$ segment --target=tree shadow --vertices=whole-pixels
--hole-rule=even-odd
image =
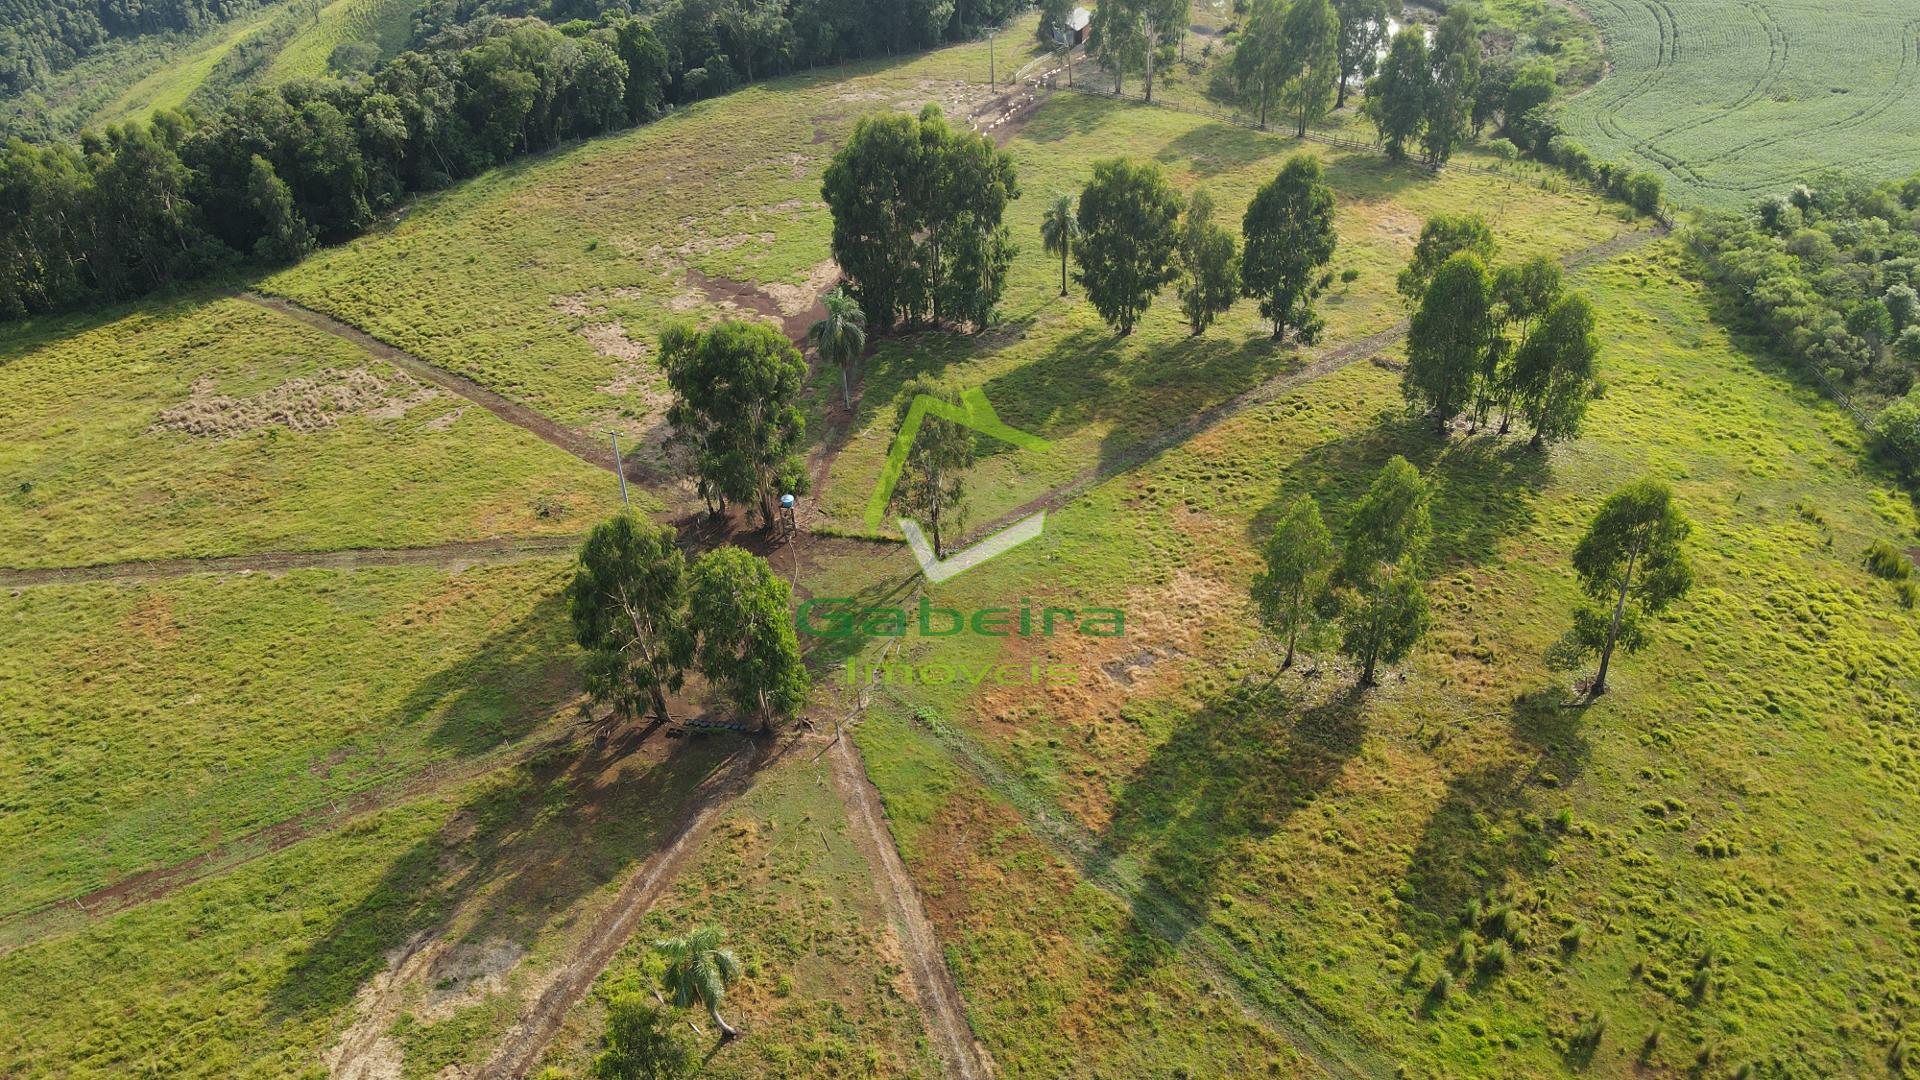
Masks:
[[[425,679],[411,690],[393,715],[393,722],[404,727],[435,716],[438,724],[427,738],[427,746],[467,756],[516,741],[530,733],[579,687],[567,636],[564,598],[556,594],[545,597],[514,623],[488,637],[465,656]]]
[[[1167,142],[1155,156],[1158,162],[1171,166],[1183,166],[1201,181],[1268,159],[1275,159],[1275,173],[1279,172],[1279,160],[1297,150],[1292,141],[1272,133],[1224,123],[1213,123],[1194,128]]]
[[[461,921],[464,941],[501,939],[524,946],[584,897],[609,886],[660,845],[693,792],[735,753],[750,752],[744,744],[689,740],[637,770],[625,760],[655,728],[633,728],[605,743],[558,747],[514,768],[504,781],[490,784],[453,813],[439,829],[395,859],[357,901],[333,919],[327,931],[297,958],[268,995],[268,1013],[285,1021],[324,1018],[347,1006],[367,980],[388,967],[392,956]],[[422,980],[431,988],[433,971]]]
[[[1257,546],[1267,538],[1284,507],[1300,494],[1314,497],[1335,537],[1340,536],[1352,507],[1364,496],[1382,466],[1395,454],[1406,457],[1430,481],[1429,515],[1433,529],[1426,562],[1429,574],[1484,562],[1497,555],[1500,542],[1527,529],[1535,519],[1534,499],[1552,478],[1549,457],[1519,437],[1490,434],[1442,438],[1429,421],[1388,410],[1373,426],[1315,446],[1282,472],[1277,497],[1255,514],[1248,527],[1248,538]]]
[[[1349,153],[1323,162],[1325,180],[1335,191],[1342,201],[1372,201],[1390,199],[1411,188],[1440,181],[1439,175],[1413,161],[1396,162],[1378,153]]]
[[[1069,91],[1056,94],[1045,102],[1045,107],[1037,110],[1019,134],[1020,140],[1041,143],[1054,143],[1088,134],[1102,126],[1110,112],[1111,101]]]
[[[1350,688],[1325,701],[1303,706],[1297,692],[1272,681],[1237,688],[1180,721],[1123,784],[1101,846],[1106,865],[1124,857],[1190,909],[1198,909],[1213,893],[1224,866],[1272,835],[1327,788],[1362,747],[1364,695]],[[1149,901],[1150,910],[1136,902],[1134,918],[1177,945],[1200,919],[1189,910],[1167,934],[1168,905]]]
[[[1506,717],[1515,746],[1511,756],[1451,777],[1440,803],[1429,817],[1414,851],[1400,895],[1399,916],[1404,931],[1428,948],[1441,943],[1455,929],[1468,901],[1520,878],[1531,877],[1547,869],[1562,833],[1544,814],[1549,808],[1540,792],[1557,789],[1585,771],[1592,749],[1582,729],[1584,711],[1566,707],[1561,688],[1547,688],[1519,696]]]
[[[857,633],[837,636],[809,632],[803,627],[798,635],[802,657],[817,682],[844,668],[848,660],[859,655],[874,643],[874,639]],[[844,609],[853,610],[872,607],[904,607],[920,577],[920,568],[916,565],[899,573],[883,577],[851,592],[837,593],[833,599],[845,599]]]
[[[1088,379],[1100,380],[1092,385],[1103,391],[1054,405],[1043,420],[1056,437],[1098,422],[1109,426],[1100,446],[1097,467],[1103,474],[1132,466],[1173,444],[1200,418],[1205,418],[1266,379],[1300,363],[1296,347],[1275,344],[1265,337],[1192,336],[1152,344],[1116,363],[1113,336],[1100,330],[1081,330],[1070,339],[1075,345],[1004,377],[1010,395],[1050,392],[1056,398]]]

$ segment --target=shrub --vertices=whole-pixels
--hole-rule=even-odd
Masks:
[[[1637,211],[1647,214],[1654,214],[1659,210],[1663,194],[1663,186],[1660,178],[1650,173],[1643,172],[1634,174],[1626,180],[1624,187],[1624,199]]]
[[[1595,1015],[1577,1028],[1569,1039],[1569,1048],[1575,1053],[1589,1058],[1598,1048],[1603,1039],[1605,1031],[1605,1020],[1603,1016]]]
[[[1920,476],[1920,392],[1911,392],[1906,397],[1882,410],[1874,425],[1875,441],[1883,455],[1897,468],[1909,476]]]
[[[1521,931],[1521,921],[1519,915],[1510,904],[1503,904],[1489,911],[1486,922],[1486,932],[1491,936],[1510,941]]]
[[[593,1075],[603,1080],[639,1080],[643,1078],[670,1078],[689,1075],[694,1066],[694,1052],[683,1039],[669,1016],[636,994],[621,994],[608,1003],[607,1027],[603,1039],[604,1048],[592,1064]]]
[[[1417,951],[1414,955],[1406,973],[1404,985],[1415,985],[1425,979],[1427,973],[1429,957],[1425,951]]]
[[[1454,950],[1453,959],[1456,967],[1463,971],[1472,970],[1478,962],[1479,951],[1477,935],[1467,931],[1461,935]]]
[[[1643,1064],[1649,1061],[1659,1046],[1662,1034],[1662,1029],[1657,1023],[1648,1033],[1641,1045],[1639,1053],[1639,1061]]]
[[[1503,138],[1495,138],[1486,144],[1488,149],[1502,160],[1511,161],[1517,159],[1520,154],[1520,149],[1510,140]]]
[[[1594,176],[1594,160],[1590,151],[1582,144],[1561,134],[1548,141],[1544,156],[1547,161],[1560,167],[1575,176],[1584,180],[1592,180]]]
[[[1575,924],[1562,934],[1559,939],[1559,944],[1562,952],[1571,955],[1579,950],[1583,942],[1583,925]]]

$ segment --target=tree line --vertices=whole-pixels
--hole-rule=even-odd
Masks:
[[[1303,345],[1317,342],[1323,326],[1315,302],[1332,281],[1325,267],[1335,251],[1334,194],[1316,157],[1303,153],[1290,158],[1275,177],[1258,188],[1241,221],[1238,236],[1216,220],[1213,198],[1202,188],[1183,200],[1157,163],[1116,158],[1099,161],[1079,196],[1057,195],[1041,219],[1043,248],[1062,259],[1062,295],[1067,295],[1068,261],[1074,263],[1073,277],[1111,329],[1126,337],[1164,288],[1173,284],[1192,334],[1199,336],[1241,297],[1255,299],[1277,342],[1290,334]]]
[[[980,20],[1005,17],[1021,0],[672,0],[648,18],[622,16],[553,26],[537,18],[486,18],[441,35],[436,48],[406,52],[353,81],[311,80],[240,94],[206,117],[162,110],[148,123],[131,122],[84,133],[76,143],[33,144],[11,139],[0,154],[0,318],[13,319],[99,301],[120,300],[253,261],[272,264],[295,260],[316,245],[353,237],[411,192],[436,189],[524,154],[655,118],[668,108],[802,65],[925,45],[970,33]],[[952,258],[993,261],[992,251],[964,250]]]
[[[1353,86],[1365,86],[1361,114],[1371,121],[1386,152],[1398,161],[1417,158],[1433,168],[1448,162],[1459,148],[1497,129],[1493,147],[1513,155],[1524,153],[1563,169],[1645,214],[1660,212],[1664,190],[1658,175],[1599,160],[1560,129],[1554,109],[1560,74],[1549,59],[1520,60],[1489,47],[1490,28],[1480,8],[1469,4],[1452,5],[1433,29],[1409,24],[1390,36],[1391,22],[1403,13],[1397,0],[1253,0],[1246,22],[1230,37],[1234,45],[1225,86],[1214,91],[1252,113],[1264,129],[1272,115],[1285,116],[1299,136],[1345,103]],[[1126,61],[1114,56],[1105,60],[1110,71]]]
[[[122,0],[0,0],[0,95],[16,94],[40,84],[47,78],[70,67],[112,40],[176,31],[194,33],[259,8],[256,0],[153,0],[136,4]]]
[[[1911,482],[1920,482],[1920,174],[1904,181],[1876,184],[1832,171],[1784,192],[1763,198],[1747,213],[1704,214],[1687,234],[1687,248],[1699,273],[1718,286],[1738,316],[1738,325],[1811,369],[1864,410],[1878,412],[1873,424],[1876,450]]]

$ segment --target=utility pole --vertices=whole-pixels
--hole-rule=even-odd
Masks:
[[[623,507],[630,507],[626,482],[619,448],[617,431],[609,430],[608,433],[612,440],[615,470],[619,483]]]
[[[989,44],[990,75],[989,84],[990,89],[997,87],[997,75],[995,64],[994,42],[1000,28],[994,27],[985,29]]]

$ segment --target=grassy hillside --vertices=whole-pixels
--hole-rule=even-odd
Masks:
[[[249,17],[224,24],[189,44],[181,46],[147,74],[121,90],[85,122],[94,126],[150,117],[158,109],[181,109],[227,56],[236,48],[268,29],[287,9],[271,6]]]
[[[262,551],[416,546],[452,540],[583,532],[615,496],[612,479],[473,405],[406,375],[342,340],[237,299],[195,298],[11,327],[1,337],[0,473],[8,479],[0,501],[0,563],[16,567],[65,566],[178,556],[220,556]]]
[[[700,1044],[706,1076],[923,1076],[940,1070],[899,934],[828,754],[845,717],[975,1033],[1003,1076],[1498,1075],[1882,1076],[1896,1071],[1920,1000],[1912,959],[1920,882],[1920,618],[1859,564],[1870,542],[1920,542],[1914,503],[1862,465],[1851,421],[1801,384],[1737,351],[1666,241],[1634,248],[1642,221],[1527,173],[1433,172],[1158,109],[1060,94],[998,131],[1021,176],[1009,222],[1021,246],[997,326],[879,340],[847,411],[831,371],[811,387],[813,524],[859,529],[904,380],[923,371],[984,389],[1005,419],[1053,440],[1046,454],[983,453],[969,476],[975,526],[1076,479],[1087,489],[1049,514],[1043,537],[927,593],[938,606],[1122,607],[1123,637],[906,638],[892,660],[1059,665],[1071,683],[843,686],[844,643],[809,640],[819,680],[809,721],[760,744],[588,720],[563,605],[564,558],[0,589],[0,709],[0,1076],[446,1075],[482,1064],[576,975],[591,991],[562,1011],[540,1063],[586,1076],[612,994],[649,987],[651,937],[721,923],[748,970],[729,998],[742,1040]],[[353,344],[242,300],[189,296],[17,327],[0,338],[0,562],[22,567],[576,534],[612,507],[611,478],[475,405],[416,383]],[[262,282],[591,435],[615,426],[655,465],[664,400],[650,342],[668,320],[750,316],[800,329],[832,272],[819,174],[860,114],[942,102],[955,122],[992,116],[984,43],[760,85],[425,197],[396,221]],[[1321,344],[1275,346],[1248,302],[1193,341],[1168,297],[1118,341],[1039,247],[1039,212],[1113,153],[1158,161],[1183,191],[1206,186],[1227,222],[1295,152],[1318,155],[1338,193],[1339,247]],[[1594,256],[1572,279],[1598,307],[1605,388],[1582,439],[1545,453],[1491,434],[1443,441],[1404,412],[1392,330],[1406,313],[1391,284],[1428,214],[1484,212],[1509,258]],[[1313,492],[1337,529],[1380,462],[1398,452],[1434,480],[1433,633],[1370,695],[1323,649],[1285,675],[1247,610],[1256,552],[1282,499]],[[1607,492],[1648,473],[1670,482],[1691,518],[1698,585],[1590,707],[1543,660],[1576,596],[1567,553]],[[924,582],[904,550],[807,537],[774,553],[802,595],[911,597]],[[1209,411],[1278,377],[1297,381],[1241,410]],[[634,494],[651,511],[686,497],[664,480]]]
[[[1664,3],[1575,0],[1599,25],[1606,43],[1610,75],[1593,90],[1569,102],[1562,112],[1570,134],[1604,159],[1624,158],[1662,174],[1671,195],[1686,203],[1743,210],[1761,195],[1781,191],[1821,167],[1838,166],[1878,180],[1909,174],[1920,151],[1920,24],[1911,6],[1892,0],[1839,4],[1791,4],[1770,0],[1674,0]]]
[[[1843,415],[1735,352],[1667,254],[1656,252],[1581,274],[1600,306],[1607,388],[1583,440],[1547,456],[1493,437],[1436,443],[1430,428],[1403,420],[1392,373],[1358,365],[1229,422],[1051,516],[1043,538],[930,593],[937,604],[964,610],[1027,596],[1036,604],[1122,606],[1131,619],[1124,639],[910,640],[898,659],[1066,664],[1080,682],[1050,689],[915,687],[882,691],[895,719],[861,731],[911,863],[933,896],[965,888],[998,847],[981,832],[968,855],[914,841],[980,818],[980,783],[1080,873],[1081,884],[1126,901],[1166,888],[1195,926],[1168,936],[1202,956],[1241,960],[1237,990],[1258,1003],[1304,995],[1342,1031],[1418,1076],[1632,1074],[1638,1059],[1680,1073],[1700,1055],[1728,1074],[1745,1064],[1779,1075],[1879,1075],[1911,1014],[1916,991],[1906,957],[1920,838],[1907,825],[1920,777],[1910,720],[1920,702],[1920,620],[1859,564],[1870,541],[1915,537],[1913,506],[1854,466],[1855,435]],[[1439,484],[1429,581],[1438,625],[1425,646],[1375,694],[1352,695],[1353,672],[1329,655],[1276,679],[1277,656],[1257,638],[1245,596],[1269,514],[1293,493],[1316,493],[1335,524],[1390,454],[1406,453]],[[1566,557],[1587,517],[1612,487],[1649,472],[1673,483],[1692,518],[1700,586],[1606,699],[1584,710],[1540,657],[1563,630],[1574,594]],[[974,904],[943,921],[959,955],[1013,967],[1019,978],[1078,983],[1065,969],[986,947],[1008,933],[1084,939],[1078,914]],[[1513,920],[1506,971],[1458,967],[1460,940],[1486,950],[1494,918]],[[927,758],[966,765],[960,782],[927,783]],[[1041,1028],[1031,1059],[1040,1075],[1059,1048]],[[1605,1034],[1590,1054],[1576,1036],[1598,1016]]]
[[[396,54],[405,46],[410,36],[412,15],[421,7],[419,0],[335,0],[318,10],[317,18],[304,26],[276,55],[263,76],[265,83],[274,84],[296,78],[321,76],[328,73],[328,61],[334,49],[343,44],[361,42],[376,46],[382,59]]]

